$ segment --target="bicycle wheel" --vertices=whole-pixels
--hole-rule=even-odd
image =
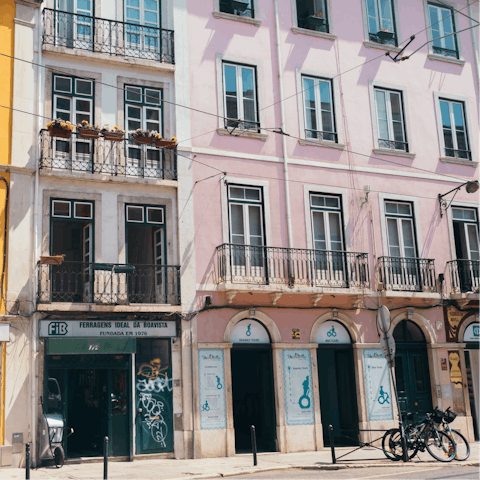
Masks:
[[[455,460],[462,461],[466,460],[470,454],[470,447],[468,442],[462,434],[458,431],[452,429],[453,440],[455,444],[456,448]]]
[[[449,462],[453,460],[455,456],[456,452],[455,444],[451,438],[445,433],[441,431],[431,428],[426,434],[424,439],[426,448],[430,455],[437,460],[443,462]]]
[[[382,448],[384,453],[386,457],[394,461],[398,461],[403,459],[403,451],[400,431],[398,428],[387,430],[382,439]],[[417,454],[418,448],[410,442],[407,441],[407,450],[409,459],[411,459]]]

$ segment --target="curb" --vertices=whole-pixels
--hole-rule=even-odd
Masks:
[[[441,462],[427,462],[403,463],[392,462],[383,464],[375,463],[363,464],[336,464],[314,465],[289,465],[269,467],[253,467],[249,469],[242,470],[235,472],[203,474],[172,478],[171,480],[203,479],[212,478],[225,478],[240,475],[245,475],[272,471],[296,469],[303,470],[336,470],[358,468],[375,468],[388,467],[386,468],[398,467],[402,468],[407,467],[424,467],[430,465],[439,465]],[[472,461],[470,462],[450,462],[441,464],[446,467],[459,466],[480,466],[480,461]]]

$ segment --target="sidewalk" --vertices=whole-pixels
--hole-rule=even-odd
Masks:
[[[283,454],[279,453],[262,453],[258,455],[258,465],[254,468],[252,455],[238,455],[226,458],[213,458],[180,460],[168,459],[156,459],[136,460],[132,462],[110,462],[108,466],[108,479],[187,479],[230,476],[243,473],[264,472],[281,469],[292,468],[319,469],[331,469],[359,467],[387,467],[416,466],[423,467],[427,464],[441,465],[426,452],[407,464],[387,460],[382,451],[371,448],[364,448],[340,460],[338,464],[332,466],[330,448],[317,452],[307,452]],[[31,471],[30,479],[103,479],[103,463],[92,463],[66,465],[59,469],[52,467],[44,467]],[[473,443],[471,447],[471,454],[467,461],[461,462],[453,462],[444,465],[470,465],[479,466],[480,443]],[[0,479],[25,479],[25,469],[0,468]],[[337,458],[353,448],[344,447],[335,449]]]

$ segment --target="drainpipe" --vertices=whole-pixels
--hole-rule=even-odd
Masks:
[[[284,96],[283,91],[282,61],[281,58],[279,18],[277,0],[274,0],[275,21],[276,33],[276,42],[277,52],[278,70],[279,92],[279,101],[281,117],[281,129],[283,133],[285,130],[285,116],[283,100]],[[286,136],[282,134],[282,146],[283,152],[284,174],[285,188],[286,210],[288,245],[291,250],[293,247],[291,221],[290,198],[289,191],[288,160],[286,140]]]
[[[471,5],[472,5],[471,0],[467,0],[469,16],[470,18],[471,31],[474,54],[476,68],[477,74],[477,83],[478,83],[480,76],[480,70],[478,54],[479,54],[478,50],[476,37],[474,28],[475,26],[473,22],[473,15]],[[478,28],[478,24],[476,27]]]
[[[5,445],[5,405],[6,395],[5,397],[6,389],[6,342],[2,342],[1,346],[2,350],[2,360],[0,394],[1,399],[0,416],[0,445]]]

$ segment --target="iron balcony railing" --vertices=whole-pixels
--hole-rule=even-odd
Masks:
[[[379,147],[382,148],[400,150],[407,152],[408,152],[408,144],[409,143],[400,141],[392,140],[380,139],[378,140],[379,144]]]
[[[433,50],[434,54],[442,55],[444,56],[456,58],[458,59],[458,51],[456,50],[447,49],[435,46],[433,46]]]
[[[43,33],[42,40],[44,45],[51,45],[102,53],[118,56],[131,57],[152,60],[165,63],[174,64],[174,31],[144,25],[94,17],[84,14],[80,14],[45,8],[43,12]]]
[[[60,265],[38,264],[38,303],[53,303],[58,302],[81,303],[93,303],[110,305],[125,304],[162,304],[179,305],[181,301],[180,292],[180,266],[152,265],[136,265],[70,262],[64,262]]]
[[[480,267],[480,262],[477,260],[464,260],[460,259],[460,260],[451,261],[447,262],[447,269],[449,272],[450,280],[451,284],[450,293],[465,293],[470,292],[475,293],[479,293],[480,287],[480,277],[479,273]]]
[[[332,132],[320,131],[309,129],[305,129],[306,140],[307,139],[314,139],[330,141],[337,143],[338,143],[338,136],[336,132]]]
[[[429,259],[394,257],[379,257],[378,262],[379,278],[381,282],[386,290],[401,291],[414,291],[433,292],[437,291],[434,259]]]
[[[50,170],[64,170],[106,175],[177,180],[177,155],[176,150],[159,149],[154,145],[136,145],[130,137],[119,142],[106,140],[102,137],[95,139],[88,139],[80,137],[78,133],[73,133],[69,139],[51,137],[48,130],[41,130],[40,135],[41,154],[39,164],[39,169]]]
[[[249,18],[254,18],[254,11],[253,6],[251,8],[249,2],[245,1],[220,0],[219,4],[219,8],[221,12],[227,13]],[[253,4],[253,0],[251,3]]]
[[[297,18],[298,27],[315,31],[327,33],[329,32],[329,27],[327,22],[324,18],[323,23],[315,17],[308,17],[304,18],[298,17]]]
[[[456,149],[449,148],[445,148],[445,153],[446,157],[450,157],[455,158],[470,160],[472,159],[470,150]]]
[[[397,38],[395,33],[391,36],[385,38],[384,36],[382,39],[382,36],[380,32],[376,33],[369,33],[369,39],[371,42],[388,45],[395,46],[397,46]]]
[[[349,288],[368,288],[370,283],[368,261],[368,254],[352,252],[281,248],[276,247],[223,244],[217,247],[217,253],[218,277],[219,283],[225,282],[249,284],[271,284],[278,285],[324,287]]]

